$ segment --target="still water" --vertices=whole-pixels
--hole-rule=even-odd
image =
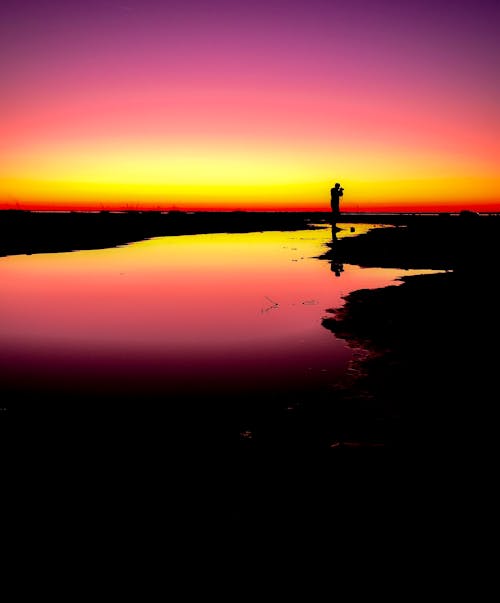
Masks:
[[[187,396],[193,393],[215,395],[306,393],[334,386],[347,369],[353,352],[321,324],[327,309],[342,306],[343,296],[356,289],[386,286],[402,275],[418,272],[345,265],[339,274],[328,261],[318,259],[332,238],[330,228],[303,231],[197,235],[155,238],[111,249],[0,257],[0,384],[9,391],[96,395]],[[337,236],[355,236],[371,226],[356,224],[354,235],[345,223]]]

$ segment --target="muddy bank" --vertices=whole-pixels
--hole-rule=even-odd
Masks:
[[[375,290],[359,290],[347,296],[345,306],[331,311],[331,317],[324,318],[323,325],[348,342],[350,346],[370,352],[359,356],[354,367],[358,376],[345,394],[352,402],[352,413],[364,414],[360,399],[367,400],[374,415],[373,430],[383,434],[385,445],[422,452],[444,449],[462,452],[496,447],[496,436],[491,432],[498,386],[496,378],[500,324],[497,310],[496,271],[498,221],[494,218],[458,219],[415,224],[400,228],[378,229],[356,238],[339,240],[325,257],[359,265],[410,268],[432,268],[450,271],[439,274],[403,277],[402,284]]]

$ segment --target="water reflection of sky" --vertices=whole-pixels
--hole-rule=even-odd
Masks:
[[[329,228],[309,231],[198,235],[156,238],[112,249],[8,257],[0,259],[0,376],[4,383],[31,382],[36,387],[56,386],[105,390],[136,388],[141,391],[187,392],[198,389],[282,389],[331,385],[345,371],[352,352],[320,324],[326,309],[342,305],[342,296],[355,289],[381,287],[404,273],[397,269],[364,269],[346,264],[340,278],[334,276],[327,261],[318,260],[331,236]],[[347,226],[337,236],[352,235]],[[356,235],[365,225],[356,225]]]

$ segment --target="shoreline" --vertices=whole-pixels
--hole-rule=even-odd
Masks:
[[[457,447],[466,436],[467,419],[476,423],[475,436],[486,433],[489,419],[488,401],[495,398],[495,345],[500,329],[494,306],[496,299],[495,284],[492,275],[497,257],[495,243],[500,224],[498,217],[404,217],[404,224],[393,224],[352,237],[333,239],[329,250],[318,259],[362,266],[442,270],[439,274],[402,277],[402,284],[374,290],[358,290],[347,296],[343,307],[333,309],[321,324],[354,349],[355,358],[348,375],[327,395],[317,398],[311,395],[307,405],[287,411],[287,400],[275,404],[274,426],[260,443],[255,440],[236,443],[244,456],[274,454],[283,444],[288,454],[312,450],[329,458],[343,448],[419,449],[437,446],[444,441]],[[314,214],[276,215],[232,215],[222,224],[219,215],[186,217],[175,214],[159,224],[156,216],[134,217],[132,228],[113,236],[137,235],[140,230],[154,232],[170,230],[170,234],[195,234],[184,231],[221,232],[221,225],[233,232],[249,232],[253,230],[314,228],[315,221],[332,217],[326,213],[320,216]],[[109,233],[102,239],[90,237],[81,224],[110,225],[108,213],[78,216],[79,230],[89,243],[109,242]],[[30,253],[46,252],[47,234],[43,232],[36,245],[30,243]],[[92,421],[91,407],[84,398],[76,414],[83,413],[83,422]],[[9,233],[20,249],[26,244],[28,230],[18,242],[18,230],[12,228]],[[73,232],[56,230],[60,236],[48,246],[58,248],[65,237],[69,240]],[[265,428],[269,419],[262,410],[257,419]],[[113,403],[109,410],[101,409],[101,414],[114,417]],[[460,402],[464,396],[474,400],[474,407]],[[282,428],[282,440],[275,444],[273,437]],[[28,221],[33,217],[16,214],[15,220]],[[54,401],[54,419],[63,407]],[[455,422],[454,435],[444,426]],[[224,417],[226,404],[222,403],[219,416]],[[126,226],[130,216],[121,216],[122,224]],[[130,400],[130,408],[136,408],[137,400]],[[37,413],[45,414],[50,410],[42,407]],[[236,424],[241,420],[233,416],[232,422]],[[428,424],[429,415],[433,417],[432,426]],[[76,220],[75,216],[66,215],[68,220]],[[159,412],[151,407],[148,412]]]
[[[495,440],[491,433],[494,408],[490,402],[496,398],[496,350],[500,329],[500,321],[496,309],[496,288],[495,284],[497,220],[458,219],[445,223],[414,224],[404,228],[377,229],[356,237],[339,240],[322,258],[367,266],[425,269],[436,269],[444,272],[428,275],[402,276],[400,284],[372,290],[359,290],[346,295],[344,306],[330,310],[333,316],[323,319],[323,325],[355,350],[359,348],[365,351],[352,365],[359,377],[343,393],[352,403],[351,423],[355,426],[355,416],[373,412],[373,431],[379,431],[382,422],[386,446],[415,453],[435,452],[446,449],[459,453],[476,451],[493,445]]]

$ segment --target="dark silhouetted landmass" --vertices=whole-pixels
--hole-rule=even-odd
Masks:
[[[497,309],[498,238],[500,218],[479,216],[464,212],[461,216],[428,218],[410,222],[407,226],[373,230],[356,238],[342,239],[324,257],[329,259],[341,257],[345,262],[373,266],[446,270],[440,274],[403,277],[403,284],[375,290],[356,291],[347,296],[345,307],[332,310],[332,317],[324,319],[323,325],[354,346],[369,350],[370,354],[357,362],[360,377],[347,395],[350,400],[350,426],[355,430],[355,417],[373,414],[373,431],[378,432],[385,445],[420,455],[446,450],[451,454],[471,458],[480,450],[496,448],[498,439],[492,429],[497,393],[497,372],[500,320]]]

